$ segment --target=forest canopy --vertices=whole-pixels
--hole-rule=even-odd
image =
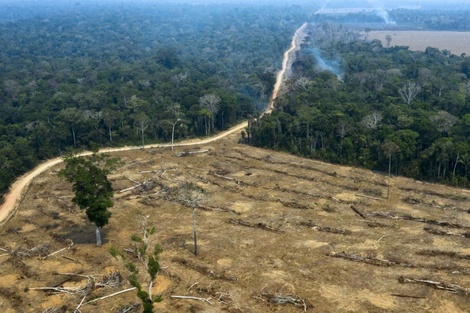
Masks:
[[[263,7],[216,5],[209,6],[178,4],[108,5],[84,7],[78,6],[72,11],[66,9],[36,17],[33,7],[30,14],[22,14],[22,19],[0,22],[0,68],[0,195],[2,195],[16,176],[30,169],[40,161],[59,155],[70,149],[93,149],[104,146],[170,141],[174,125],[175,139],[204,135],[225,129],[254,113],[267,104],[283,53],[300,21],[306,18],[305,13],[297,6],[267,9]],[[202,99],[212,94],[218,100],[215,106]]]
[[[293,75],[288,82],[283,96],[276,99],[274,112],[260,119],[251,121],[246,140],[258,146],[287,151],[300,155],[338,163],[386,171],[389,157],[393,160],[393,173],[421,179],[429,179],[469,187],[470,173],[470,58],[429,47],[424,51],[411,51],[406,47],[390,47],[377,40],[368,41],[360,40],[356,32],[339,25],[327,24],[310,24],[308,36],[293,65]]]

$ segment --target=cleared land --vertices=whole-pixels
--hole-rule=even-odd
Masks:
[[[433,47],[442,50],[447,49],[456,55],[460,55],[463,53],[470,55],[470,32],[460,32],[438,31],[371,31],[368,35],[367,39],[372,40],[376,39],[381,40],[384,46],[387,44],[385,39],[388,34],[392,37],[391,46],[409,46],[410,50],[420,50],[424,51],[427,47]],[[362,34],[366,37],[366,32]]]
[[[56,176],[61,164],[35,178],[14,216],[1,228],[0,251],[0,312],[43,312],[46,308],[66,306],[71,313],[83,296],[48,292],[30,288],[50,286],[75,288],[87,286],[87,279],[62,273],[101,276],[117,270],[126,278],[128,274],[121,261],[113,258],[107,251],[110,246],[126,248],[132,245],[130,236],[139,232],[140,215],[150,215],[149,224],[157,227],[157,240],[163,247],[161,258],[162,269],[154,291],[163,294],[165,300],[155,306],[160,312],[302,312],[305,308],[309,312],[467,312],[470,305],[470,236],[469,191],[439,185],[425,184],[402,178],[392,178],[391,199],[385,201],[387,176],[363,170],[326,164],[285,154],[236,144],[236,136],[199,147],[206,153],[179,155],[185,148],[179,147],[172,153],[167,147],[117,153],[125,163],[111,178],[116,191],[113,215],[105,229],[105,246],[95,247],[94,227],[86,220],[85,214],[71,204],[71,188]],[[191,210],[168,199],[167,189],[192,181],[207,190],[208,194],[197,211],[201,255],[192,255],[192,231]],[[82,306],[81,312],[116,312],[126,304],[139,303],[133,291],[118,296]],[[85,301],[131,287],[125,279],[117,289],[95,288]],[[211,299],[210,303],[194,300],[170,299],[170,295],[184,295]],[[145,186],[121,193],[119,191],[136,185],[132,182],[148,182]]]

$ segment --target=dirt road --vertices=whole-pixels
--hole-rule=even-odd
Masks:
[[[5,197],[5,201],[0,208],[0,221],[1,225],[6,223],[21,201],[22,196],[31,181],[37,176],[54,166],[62,162],[64,160],[60,157],[49,160],[44,163],[37,166],[36,168],[22,176],[11,186],[10,191]],[[307,26],[306,22],[294,34],[291,47],[285,52],[282,64],[282,68],[277,75],[276,82],[270,103],[264,113],[271,113],[273,109],[273,102],[277,97],[287,69],[291,53],[299,48],[300,43],[298,39],[299,36]],[[209,138],[203,139],[194,139],[174,144],[175,147],[179,147],[197,145],[211,143],[241,130],[247,127],[248,123],[245,121],[233,127],[228,130]],[[118,148],[107,148],[99,150],[99,153],[108,153],[141,149],[141,146],[127,146]],[[145,146],[148,148],[156,148],[171,147],[171,144],[153,144]],[[83,156],[92,154],[92,152],[86,152],[79,154]]]

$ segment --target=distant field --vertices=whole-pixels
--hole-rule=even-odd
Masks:
[[[381,40],[385,47],[386,43],[385,37],[388,35],[392,36],[391,46],[399,45],[400,46],[408,46],[412,50],[424,50],[428,47],[434,47],[441,50],[446,49],[457,55],[461,55],[463,53],[470,55],[470,32],[431,31],[373,31],[368,34],[368,39],[372,40],[376,39]],[[367,34],[363,33],[364,37]]]

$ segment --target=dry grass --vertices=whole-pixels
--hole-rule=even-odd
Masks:
[[[367,39],[372,40],[376,39],[381,40],[383,45],[387,46],[386,37],[388,35],[392,36],[391,46],[409,46],[410,50],[419,50],[423,51],[428,47],[434,47],[442,50],[447,49],[456,55],[460,55],[463,53],[470,55],[470,32],[431,31],[400,31],[393,30],[389,31],[371,31],[368,35]],[[363,33],[364,37],[367,34]]]
[[[372,172],[348,167],[334,166],[285,154],[239,145],[229,138],[200,148],[211,149],[209,153],[180,157],[165,149],[145,150],[119,153],[126,165],[111,177],[116,191],[132,186],[130,179],[138,181],[153,180],[161,182],[149,190],[116,193],[113,215],[105,229],[105,245],[100,248],[94,245],[94,231],[82,212],[72,206],[70,187],[57,177],[58,166],[34,180],[16,216],[1,228],[0,249],[24,251],[47,243],[50,253],[66,247],[70,239],[76,243],[70,248],[43,260],[36,255],[22,257],[9,255],[0,256],[0,312],[42,312],[49,308],[66,308],[71,313],[82,297],[61,294],[57,295],[27,288],[55,285],[77,287],[84,282],[77,280],[63,281],[64,277],[52,274],[56,272],[80,273],[84,275],[104,275],[117,270],[127,277],[121,261],[116,260],[107,252],[110,246],[127,247],[130,243],[130,236],[138,231],[139,215],[150,215],[149,222],[157,227],[157,238],[164,251],[161,256],[162,269],[155,288],[156,293],[163,293],[164,301],[155,305],[159,312],[303,312],[432,312],[468,312],[470,297],[425,285],[400,283],[398,279],[405,277],[410,281],[429,280],[469,288],[470,284],[469,238],[439,235],[425,231],[426,224],[413,220],[371,216],[371,212],[389,212],[391,216],[411,216],[415,218],[470,225],[470,216],[467,212],[470,195],[469,191],[416,182],[402,178],[394,178],[390,200],[376,200],[386,195],[386,177]],[[208,191],[203,210],[197,210],[200,247],[200,256],[192,255],[191,210],[164,198],[161,185],[172,187],[187,181],[196,183]],[[81,312],[115,312],[138,301],[134,293],[130,292],[116,297],[83,306]],[[192,300],[170,299],[170,295],[184,295],[212,299],[213,306],[206,302]],[[95,291],[87,300],[114,292],[105,288]],[[461,232],[466,231],[432,224],[433,228]],[[129,288],[125,282],[119,289]],[[367,218],[361,217],[351,206]]]

